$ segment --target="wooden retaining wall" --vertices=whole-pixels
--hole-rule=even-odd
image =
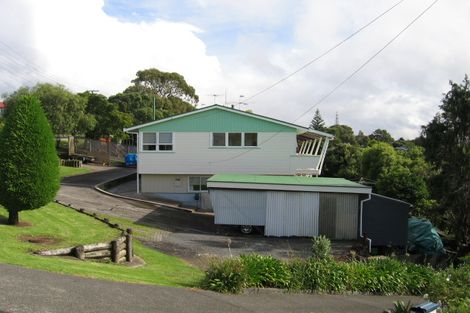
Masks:
[[[116,223],[112,223],[106,218],[102,218],[95,213],[89,212],[82,208],[75,208],[70,204],[66,204],[56,200],[55,202],[69,208],[73,209],[78,212],[92,217],[101,222],[106,224],[110,227],[115,228],[121,231],[121,236],[115,240],[108,242],[90,244],[53,250],[39,251],[35,252],[35,254],[46,256],[74,256],[83,260],[87,259],[104,260],[109,260],[115,263],[128,262],[132,262],[134,256],[133,245],[133,232],[131,228],[125,230]]]
[[[35,252],[36,254],[44,256],[73,256],[82,260],[90,259],[111,261],[115,263],[132,262],[133,257],[132,231],[130,228],[125,236],[121,236],[115,240],[108,242],[90,244],[53,250],[39,251]]]

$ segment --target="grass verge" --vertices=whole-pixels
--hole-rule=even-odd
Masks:
[[[60,166],[60,172],[59,170],[60,176],[61,178],[69,176],[73,176],[83,174],[89,173],[92,171],[88,168],[82,167],[78,168],[62,166]]]
[[[135,254],[145,261],[147,265],[137,268],[131,268],[124,265],[119,265],[111,263],[101,263],[90,261],[82,261],[71,258],[53,257],[43,257],[32,254],[33,250],[51,249],[112,240],[119,235],[119,232],[92,218],[54,203],[51,203],[41,209],[32,211],[24,211],[20,213],[20,221],[31,223],[31,227],[19,227],[6,225],[8,213],[5,209],[0,207],[0,237],[2,241],[0,248],[0,263],[17,265],[29,268],[93,278],[97,278],[110,280],[171,286],[187,287],[197,285],[203,275],[200,270],[187,264],[178,258],[167,255],[146,247],[135,240]],[[50,244],[37,244],[22,240],[26,237],[37,236],[56,238],[57,242]]]

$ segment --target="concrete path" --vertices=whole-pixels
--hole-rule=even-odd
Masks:
[[[0,312],[15,313],[52,313],[61,312],[88,313],[101,312],[125,313],[129,312],[136,313],[186,313],[236,312],[283,313],[287,312],[296,313],[336,313],[340,312],[357,313],[381,313],[384,309],[393,307],[393,301],[398,299],[411,300],[415,303],[420,302],[419,298],[407,297],[353,296],[297,294],[287,294],[264,291],[252,294],[236,295],[224,295],[201,290],[121,283],[63,275],[13,266],[0,264]]]

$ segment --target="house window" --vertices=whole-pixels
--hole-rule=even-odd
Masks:
[[[169,132],[162,132],[158,133],[154,132],[143,132],[142,135],[142,151],[173,151],[173,133]]]
[[[242,134],[240,133],[229,133],[228,136],[228,146],[242,146]]]
[[[159,147],[159,151],[172,151],[173,149],[173,137],[171,132],[163,132],[159,133],[159,141],[158,139]]]
[[[189,191],[198,192],[203,191],[207,191],[207,179],[210,177],[198,177],[194,176],[196,177],[189,177]]]
[[[212,136],[212,145],[215,146],[226,146],[226,138],[225,133],[213,133]]]
[[[211,142],[213,147],[258,147],[258,133],[224,133],[220,132],[218,133],[212,133]]]
[[[157,140],[156,133],[143,133],[142,142],[142,150],[145,151],[156,151],[157,145]]]
[[[258,138],[257,133],[244,133],[244,146],[255,147],[258,145]]]

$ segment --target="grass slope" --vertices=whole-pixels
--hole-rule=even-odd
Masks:
[[[0,236],[2,242],[0,246],[0,263],[14,264],[30,268],[80,276],[128,282],[154,284],[172,286],[195,286],[203,275],[200,270],[189,265],[175,257],[169,256],[144,246],[135,240],[135,254],[144,259],[146,265],[137,269],[111,263],[101,263],[90,261],[82,261],[71,258],[37,256],[31,253],[34,250],[58,248],[90,243],[108,241],[118,236],[119,232],[92,218],[57,204],[52,203],[42,208],[32,211],[25,211],[20,213],[20,221],[32,223],[32,227],[15,227],[6,225],[7,211],[0,207]],[[36,244],[22,241],[21,237],[26,235],[41,236],[51,236],[57,238],[61,242],[51,245]],[[139,231],[151,231],[140,227]]]
[[[64,166],[60,166],[60,176],[61,178],[69,176],[73,176],[83,174],[89,173],[92,171],[88,168],[83,167],[79,168],[69,167]]]

